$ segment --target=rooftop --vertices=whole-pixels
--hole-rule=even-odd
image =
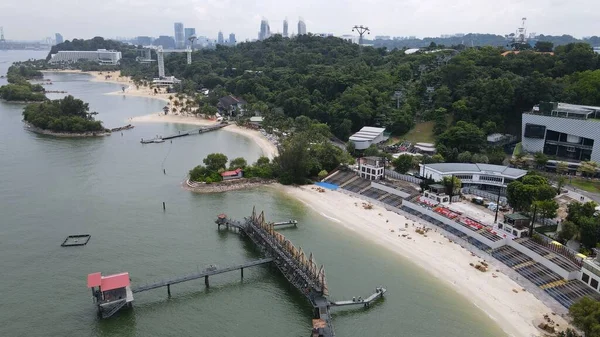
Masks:
[[[510,213],[508,214],[504,214],[504,217],[507,218],[514,220],[529,220],[529,217],[526,216],[520,213]]]
[[[600,118],[600,107],[598,106],[577,105],[573,104],[556,102],[542,102],[539,104],[534,106],[531,111],[524,112],[526,113],[554,117],[558,117],[576,119],[596,119]]]
[[[235,176],[239,174],[242,170],[243,169],[239,168],[235,170],[222,172],[221,175],[223,177]]]
[[[386,128],[370,127],[364,126],[366,127],[361,128],[361,130],[357,132],[350,137],[350,140],[357,141],[367,141],[376,139],[380,134],[384,133],[385,129]]]
[[[436,163],[434,164],[424,164],[423,166],[446,174],[467,172],[480,173],[495,175],[502,175],[510,178],[517,179],[527,174],[527,171],[506,166],[489,164],[457,163]]]
[[[88,288],[100,286],[103,292],[115,289],[122,288],[129,286],[130,284],[129,273],[123,273],[105,276],[102,276],[100,272],[88,274]]]

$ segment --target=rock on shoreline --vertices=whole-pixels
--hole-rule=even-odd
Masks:
[[[36,133],[58,137],[72,138],[91,137],[99,137],[112,135],[110,131],[87,132],[79,133],[57,132],[36,127],[25,121],[23,121],[25,125],[25,129]]]
[[[259,178],[249,178],[251,179],[244,178],[207,184],[205,183],[192,182],[188,178],[183,185],[184,188],[190,191],[198,193],[218,193],[223,192],[243,189],[257,187],[266,185],[271,184],[276,182],[276,180]]]

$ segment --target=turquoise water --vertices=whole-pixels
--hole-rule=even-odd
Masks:
[[[166,124],[137,124],[135,129],[103,138],[63,139],[29,133],[23,128],[21,120],[22,105],[0,103],[0,289],[0,336],[307,336],[310,330],[311,308],[301,295],[289,286],[283,277],[267,266],[246,269],[243,283],[236,272],[211,278],[211,288],[205,289],[202,279],[171,287],[172,297],[168,298],[165,289],[136,294],[134,308],[107,320],[97,319],[86,279],[88,273],[100,271],[106,274],[128,271],[134,285],[192,272],[212,264],[223,266],[259,258],[253,246],[234,233],[217,232],[214,217],[222,211],[237,218],[248,215],[253,206],[265,210],[268,218],[275,221],[293,218],[299,221],[299,228],[282,230],[296,245],[314,253],[318,262],[325,265],[331,295],[337,299],[369,295],[377,285],[385,285],[389,292],[383,301],[367,310],[333,311],[337,336],[448,336],[453,337],[506,336],[493,322],[465,299],[412,263],[316,214],[299,202],[268,188],[207,195],[192,194],[179,186],[190,169],[209,153],[222,152],[231,158],[243,155],[252,162],[260,156],[261,150],[248,139],[225,130],[177,139],[170,143],[140,145],[140,139],[187,129],[193,126]],[[108,128],[126,124],[128,118],[160,111],[164,103],[152,99],[103,95],[107,92],[120,90],[120,85],[90,82],[85,74],[51,74],[52,90],[64,90],[88,102]],[[46,56],[42,52],[0,52],[0,74],[5,72],[9,61]],[[60,244],[68,234],[89,233],[93,236],[86,247],[61,248]]]

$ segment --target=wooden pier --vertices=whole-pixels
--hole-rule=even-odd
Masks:
[[[158,282],[139,286],[132,289],[132,293],[138,293],[163,287],[167,287],[168,294],[171,295],[170,286],[176,284],[193,280],[204,278],[206,287],[209,287],[209,276],[211,276],[229,272],[239,270],[241,271],[241,277],[243,280],[243,272],[244,268],[249,268],[255,266],[271,263],[274,259],[270,258],[264,258],[258,260],[252,261],[237,265],[230,266],[222,268],[208,268],[200,272],[194,273],[188,275],[160,281]]]
[[[382,297],[387,290],[382,287],[376,288],[376,292],[363,300],[331,302],[326,298],[329,294],[323,264],[319,268],[311,253],[307,258],[301,248],[297,249],[294,245],[281,234],[274,230],[276,225],[297,225],[295,221],[291,220],[287,222],[273,223],[266,223],[263,213],[257,215],[254,209],[251,216],[243,221],[231,220],[224,214],[220,214],[216,221],[218,228],[223,227],[236,230],[248,237],[256,246],[260,248],[265,256],[272,258],[274,263],[287,280],[307,298],[314,307],[312,337],[328,337],[335,336],[330,310],[331,306],[340,306],[361,305],[368,307],[373,302]]]
[[[183,137],[196,134],[200,134],[220,129],[229,125],[229,124],[225,122],[223,123],[217,124],[199,128],[181,132],[181,131],[176,134],[171,135],[163,137],[157,137],[150,139],[142,139],[141,142],[143,144],[157,143],[161,143],[167,140]]]

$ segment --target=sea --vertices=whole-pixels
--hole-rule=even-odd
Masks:
[[[380,285],[389,289],[384,299],[367,309],[332,310],[337,336],[492,337],[507,336],[495,322],[466,298],[455,293],[449,284],[427,274],[425,265],[418,265],[316,213],[301,203],[270,187],[214,194],[194,194],[181,187],[187,173],[209,153],[220,152],[231,158],[242,156],[252,163],[261,155],[261,149],[247,138],[224,130],[186,137],[158,144],[140,144],[140,139],[169,134],[194,127],[168,123],[136,124],[134,129],[99,138],[65,139],[31,133],[22,124],[23,104],[0,102],[0,336],[234,336],[255,337],[309,336],[311,328],[311,305],[274,269],[263,265],[245,270],[243,282],[238,272],[211,277],[209,289],[199,280],[173,285],[170,298],[164,288],[136,294],[133,307],[105,320],[98,318],[91,292],[86,286],[87,274],[94,272],[108,274],[129,272],[133,286],[200,271],[210,265],[225,266],[260,258],[260,253],[247,240],[234,233],[218,231],[214,221],[220,212],[239,219],[249,215],[254,206],[273,221],[297,219],[299,226],[281,230],[296,246],[313,253],[318,263],[325,266],[331,298],[337,300],[369,295]],[[108,129],[125,125],[129,118],[161,111],[165,103],[156,99],[105,94],[121,90],[120,84],[92,82],[86,74],[51,73],[44,76],[52,81],[49,90],[62,90],[89,103],[90,108]],[[12,62],[46,57],[44,51],[0,51],[0,74],[4,74]],[[89,244],[81,247],[61,247],[62,240],[73,234],[91,234]],[[59,98],[65,94],[49,94],[49,98]]]

